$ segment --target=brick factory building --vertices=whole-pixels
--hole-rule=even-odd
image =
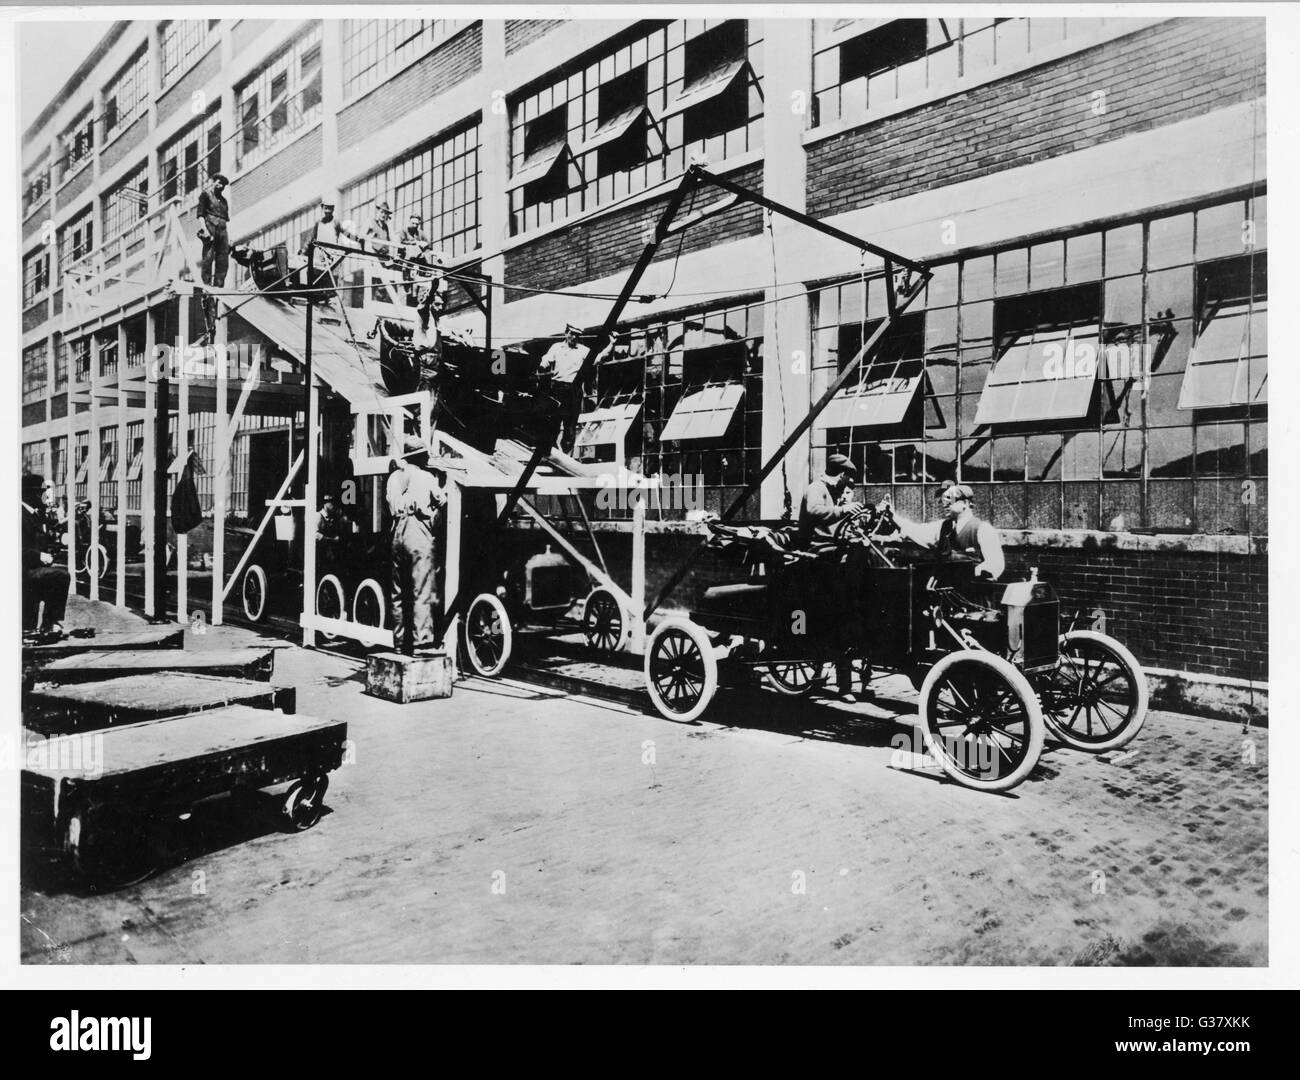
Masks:
[[[1001,529],[1010,558],[1056,583],[1066,611],[1101,620],[1149,666],[1263,687],[1267,676],[1267,252],[1264,19],[1258,18],[1045,18],[861,20],[213,20],[117,23],[23,138],[23,468],[51,476],[61,498],[90,499],[116,520],[146,528],[158,459],[175,457],[180,425],[205,468],[198,485],[205,511],[248,522],[270,495],[256,462],[288,459],[302,435],[292,349],[281,356],[260,327],[231,322],[229,340],[269,349],[269,375],[253,408],[228,432],[210,386],[194,385],[194,413],[174,416],[163,456],[147,408],[149,357],[178,335],[179,303],[129,272],[166,248],[176,222],[192,238],[199,190],[216,171],[230,176],[231,240],[297,250],[325,195],[362,228],[386,200],[400,229],[413,211],[450,258],[471,259],[505,289],[496,299],[491,339],[543,352],[567,324],[598,327],[663,209],[671,181],[701,154],[715,173],[935,269],[926,293],[901,320],[875,366],[837,399],[764,486],[750,518],[779,519],[835,449],[849,454],[863,471],[863,499],[889,498],[910,518],[938,517],[938,484],[955,478],[974,487],[979,511]],[[703,479],[702,507],[718,511],[740,492],[885,313],[883,277],[855,251],[752,205],[706,219],[665,243],[627,311],[613,358],[601,366],[576,455],[654,475]],[[695,534],[678,507],[650,511],[650,586],[663,578]],[[362,330],[368,293],[344,294]],[[614,508],[602,527],[617,535],[629,513]],[[473,309],[459,316],[470,335],[486,331]],[[228,468],[216,468],[214,447],[228,445]]]

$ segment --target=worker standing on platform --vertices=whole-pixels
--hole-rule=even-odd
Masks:
[[[218,290],[224,287],[229,265],[230,247],[228,230],[231,210],[223,193],[229,182],[225,174],[217,173],[200,193],[198,205],[199,228],[198,233],[202,246],[200,270],[203,284]],[[201,302],[205,323],[205,341],[210,344],[216,339],[216,298],[205,293]]]
[[[589,349],[580,342],[581,330],[570,323],[565,328],[563,339],[555,343],[544,356],[539,366],[539,374],[550,381],[550,392],[559,404],[561,431],[560,448],[566,453],[572,453],[576,437],[577,423],[581,412],[586,385],[591,379],[590,375],[580,381],[579,376]],[[614,340],[612,335],[605,350],[594,359],[598,363],[613,352]]]
[[[401,462],[395,462],[386,484],[386,500],[392,520],[391,558],[391,591],[394,620],[394,647],[407,656],[438,641],[437,630],[441,615],[438,585],[437,530],[447,501],[442,488],[429,469],[429,447],[417,436],[405,436]]]

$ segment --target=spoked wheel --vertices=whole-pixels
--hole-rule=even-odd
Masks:
[[[644,668],[648,691],[656,708],[665,718],[681,722],[693,721],[705,711],[717,690],[719,669],[712,645],[702,628],[684,620],[669,620],[659,626],[652,637],[646,652]]]
[[[810,662],[782,661],[770,664],[766,669],[765,676],[767,684],[781,693],[793,696],[805,696],[824,684],[823,669],[824,665]]]
[[[341,582],[334,574],[327,574],[318,581],[316,597],[316,614],[326,619],[342,620],[347,618],[345,599]],[[321,631],[321,638],[331,642],[338,640],[338,635]]]
[[[464,622],[464,648],[469,667],[477,675],[488,678],[496,677],[501,673],[510,657],[513,637],[509,616],[500,599],[492,593],[482,593],[474,599],[467,610]]]
[[[1138,733],[1148,713],[1149,689],[1143,671],[1132,653],[1115,639],[1095,631],[1083,630],[1068,632],[1061,637],[1059,666],[1052,672],[1034,678],[1047,730],[1071,748],[1094,752],[1108,751],[1128,744]]]
[[[134,813],[102,808],[75,813],[68,821],[64,838],[64,845],[80,878],[95,891],[110,891],[138,883],[151,875],[156,868],[151,849],[152,830],[149,822]]]
[[[584,604],[582,619],[584,636],[589,647],[606,654],[617,652],[625,643],[628,629],[619,602],[608,589],[597,587],[587,598]]]
[[[314,826],[322,817],[324,806],[323,800],[328,786],[328,776],[322,775],[315,777],[303,778],[295,783],[286,794],[280,808],[281,818],[286,828],[291,831],[304,831]]]
[[[992,791],[1008,790],[1021,782],[1037,764],[1044,741],[1044,724],[1036,695],[1024,675],[1008,661],[989,652],[965,650],[944,656],[929,672],[920,690],[920,712],[925,742],[943,770],[956,781],[971,788]]]
[[[265,613],[267,594],[267,576],[261,565],[253,564],[246,569],[243,578],[241,593],[243,608],[246,617],[253,623],[260,622]]]
[[[354,595],[352,607],[352,618],[354,622],[365,626],[382,629],[385,625],[385,607],[383,593],[375,579],[367,578],[359,584]]]

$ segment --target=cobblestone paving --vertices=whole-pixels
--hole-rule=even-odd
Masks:
[[[459,684],[452,700],[400,707],[365,697],[357,663],[291,648],[278,652],[276,680],[299,686],[299,712],[348,719],[357,759],[334,774],[325,819],[306,834],[277,834],[219,801],[184,824],[171,865],[142,884],[108,895],[84,894],[54,870],[28,870],[23,887],[22,958],[31,963],[551,963],[993,964],[1259,965],[1267,962],[1267,732],[1157,711],[1127,750],[1100,757],[1052,749],[1028,781],[1005,796],[972,792],[911,766],[911,701],[895,683],[882,684],[878,703],[853,707],[791,701],[770,693],[721,694],[706,722],[680,726],[629,708],[507,682]],[[198,644],[229,644],[244,632],[219,630]]]

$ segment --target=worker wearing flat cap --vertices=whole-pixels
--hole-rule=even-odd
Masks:
[[[431,472],[429,447],[421,438],[409,435],[404,438],[402,457],[396,462],[387,480],[386,499],[392,522],[391,555],[391,585],[395,647],[407,656],[436,643],[439,612],[437,537],[446,500],[442,487]]]
[[[975,574],[997,580],[1004,572],[1005,560],[998,530],[974,514],[972,507],[974,496],[972,488],[964,484],[946,482],[939,494],[946,516],[933,522],[918,523],[895,514],[894,519],[902,536],[917,543],[944,553],[954,553],[977,559]]]
[[[573,324],[566,324],[563,339],[553,344],[541,361],[538,370],[539,375],[550,378],[550,392],[559,404],[561,427],[560,447],[566,453],[572,453],[586,388],[591,379],[591,373],[579,381],[579,376],[590,348],[581,343],[581,330]],[[594,360],[599,363],[612,354],[614,343],[612,336],[606,347]]]

